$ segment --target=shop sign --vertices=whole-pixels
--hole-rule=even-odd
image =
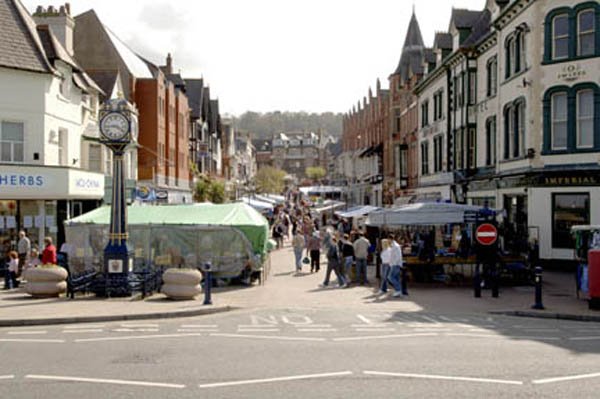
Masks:
[[[595,176],[590,175],[588,176],[546,176],[542,178],[539,182],[541,186],[595,186],[600,184],[600,179]]]
[[[168,200],[168,191],[166,190],[157,190],[155,191],[156,199],[159,200]]]

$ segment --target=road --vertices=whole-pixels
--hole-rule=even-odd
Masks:
[[[266,309],[247,309],[202,317],[141,322],[122,322],[0,329],[0,397],[5,398],[112,398],[131,397],[160,398],[250,398],[266,397],[289,398],[367,398],[388,397],[501,398],[566,397],[595,398],[600,390],[600,324],[552,320],[519,318],[481,314],[398,312],[392,302],[388,309],[327,309],[302,306]]]

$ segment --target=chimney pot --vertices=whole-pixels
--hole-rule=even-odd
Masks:
[[[64,6],[60,6],[59,13],[59,15],[66,15],[66,11]]]
[[[35,15],[36,14],[43,14],[44,12],[44,7],[40,5],[38,5],[36,9]]]
[[[50,5],[47,10],[48,14],[55,14],[56,10],[55,10],[54,6]]]
[[[64,5],[67,15],[71,16],[69,15],[71,15],[70,3],[65,3],[65,7]]]

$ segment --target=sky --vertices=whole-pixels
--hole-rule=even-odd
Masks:
[[[388,85],[387,78],[397,67],[413,4],[426,46],[431,46],[435,32],[447,30],[452,7],[482,10],[486,0],[201,0],[71,0],[72,15],[77,15],[93,8],[104,23],[136,52],[157,64],[164,65],[167,53],[172,53],[174,68],[186,78],[204,77],[210,86],[212,96],[219,98],[221,113],[239,115],[246,111],[267,112],[271,111],[346,112],[367,94],[370,86],[374,89],[378,77],[385,89]],[[21,0],[32,14],[38,4],[59,6],[64,3],[42,0]]]

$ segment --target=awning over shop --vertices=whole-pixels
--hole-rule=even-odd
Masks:
[[[381,210],[382,208],[377,207],[368,205],[358,206],[352,207],[344,211],[336,211],[335,214],[343,218],[351,218],[364,216],[369,214],[372,212]]]
[[[482,210],[482,207],[477,206],[448,203],[431,202],[427,203],[418,203],[405,205],[386,209],[369,214],[366,224],[368,225],[381,227],[386,226],[391,227],[405,225],[441,225],[455,223],[464,223],[466,211],[476,212]]]
[[[309,186],[305,187],[300,187],[299,190],[305,195],[319,195],[331,193],[340,193],[340,195],[343,191],[344,190],[340,187],[334,186]]]

